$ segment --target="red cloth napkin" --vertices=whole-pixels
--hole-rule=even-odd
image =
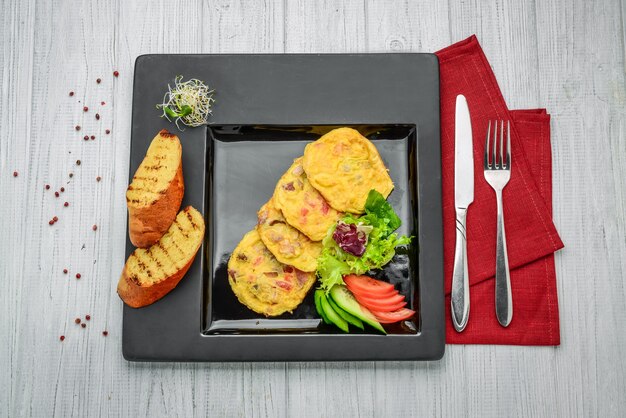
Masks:
[[[558,345],[560,341],[556,278],[553,253],[564,246],[552,221],[552,205],[550,117],[544,110],[509,111],[490,67],[475,35],[436,53],[440,59],[441,130],[444,248],[444,264],[446,303],[446,343],[464,344]],[[467,246],[469,265],[471,307],[468,325],[461,334],[454,330],[450,316],[450,294],[455,242],[454,175],[454,132],[455,104],[458,93],[466,96],[470,110],[474,142],[475,198],[467,213]],[[511,325],[507,328],[500,327],[495,314],[496,201],[494,191],[483,178],[483,154],[488,120],[511,120],[512,173],[510,181],[503,191],[504,213],[512,288],[514,313]]]

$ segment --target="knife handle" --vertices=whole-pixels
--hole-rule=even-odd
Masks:
[[[469,281],[466,242],[466,220],[467,208],[460,209],[456,208],[456,242],[451,295],[451,310],[453,323],[457,332],[463,331],[467,324],[469,316],[470,301],[469,296]]]

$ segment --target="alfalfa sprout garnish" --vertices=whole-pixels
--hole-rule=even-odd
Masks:
[[[180,127],[179,122],[190,127],[196,127],[207,124],[208,116],[212,114],[211,106],[214,101],[213,96],[214,90],[209,88],[205,83],[200,80],[194,78],[187,81],[183,82],[183,75],[175,76],[175,82],[173,87],[168,84],[168,91],[164,94],[163,103],[155,106],[163,111],[162,117],[167,118],[170,122],[174,121],[179,130],[184,130]]]

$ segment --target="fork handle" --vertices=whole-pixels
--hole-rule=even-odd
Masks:
[[[469,281],[466,242],[466,219],[467,209],[460,209],[456,208],[456,243],[451,294],[451,309],[453,324],[456,331],[459,332],[463,331],[467,324],[469,316],[470,301],[469,296]]]
[[[512,296],[510,278],[505,231],[503,211],[502,194],[502,190],[496,190],[497,206],[497,244],[496,253],[495,294],[496,315],[499,322],[502,326],[506,327],[511,323],[513,312]]]

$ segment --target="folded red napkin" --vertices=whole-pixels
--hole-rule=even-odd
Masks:
[[[446,303],[446,342],[457,344],[558,345],[560,341],[556,278],[553,253],[564,246],[552,221],[550,117],[544,110],[509,111],[490,67],[475,35],[436,53],[440,59],[441,130],[444,248],[444,264]],[[467,246],[469,267],[471,307],[469,321],[465,331],[458,333],[453,328],[450,316],[450,294],[455,245],[454,166],[454,124],[456,97],[459,93],[465,95],[470,110],[474,142],[475,200],[468,210],[467,221]],[[483,154],[488,120],[511,120],[511,140],[512,166],[511,179],[503,191],[504,213],[514,310],[512,322],[507,329],[499,325],[495,313],[496,201],[494,191],[483,178]]]

